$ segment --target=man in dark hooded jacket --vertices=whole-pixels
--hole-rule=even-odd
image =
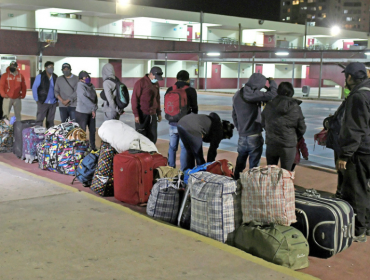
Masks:
[[[272,78],[266,79],[266,77],[259,73],[254,73],[249,79],[246,85],[241,89],[237,91],[233,98],[233,108],[232,115],[234,124],[239,133],[238,150],[238,156],[234,173],[235,179],[239,179],[240,173],[246,168],[246,162],[249,156],[249,167],[250,169],[258,166],[262,154],[264,141],[262,136],[261,113],[261,102],[266,102],[272,100],[277,94],[277,84]],[[265,86],[267,79],[270,86],[265,93],[261,91]]]

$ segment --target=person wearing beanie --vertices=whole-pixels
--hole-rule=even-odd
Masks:
[[[55,96],[59,101],[59,109],[61,121],[64,122],[68,119],[75,120],[75,112],[77,104],[77,95],[76,91],[77,87],[77,83],[79,82],[79,78],[71,72],[72,70],[71,65],[65,62],[62,66],[63,75],[58,77],[56,81],[55,88]]]
[[[82,129],[86,131],[87,125],[89,129],[89,140],[91,149],[96,150],[95,140],[96,124],[96,112],[98,108],[98,100],[95,88],[91,81],[90,73],[88,73],[85,71],[81,71],[78,77],[79,81],[77,85],[77,105],[75,114],[77,123],[79,124]]]
[[[6,73],[1,76],[0,83],[0,93],[3,100],[3,115],[10,119],[10,113],[12,106],[14,109],[14,113],[17,121],[21,121],[21,116],[22,104],[21,100],[25,98],[27,89],[24,77],[20,72],[20,70],[16,61],[12,61],[9,66],[6,70]]]

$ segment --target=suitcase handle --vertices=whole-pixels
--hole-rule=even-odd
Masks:
[[[315,189],[307,189],[306,191],[302,193],[302,196],[309,197],[320,198],[321,196],[320,192],[319,194]]]

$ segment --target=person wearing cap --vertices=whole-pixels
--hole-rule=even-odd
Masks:
[[[103,84],[103,88],[106,98],[106,99],[103,104],[104,120],[119,120],[120,116],[124,111],[118,107],[115,101],[115,97],[117,93],[116,87],[116,83],[111,79],[117,79],[115,75],[115,71],[113,65],[109,63],[108,63],[103,66],[102,70]]]
[[[12,61],[7,69],[5,74],[3,74],[0,80],[0,93],[3,99],[3,116],[10,118],[10,113],[12,106],[14,109],[14,113],[17,121],[21,121],[21,110],[22,108],[21,99],[24,99],[26,95],[27,89],[24,77],[20,72],[20,70],[16,61]]]
[[[86,131],[87,125],[89,129],[89,137],[90,147],[92,150],[96,150],[95,142],[96,122],[96,112],[98,108],[98,100],[95,88],[91,81],[90,73],[88,73],[85,71],[81,71],[79,74],[79,81],[77,85],[77,99],[76,116],[76,120],[82,129]]]
[[[177,127],[178,122],[169,121],[170,128],[169,129],[169,134],[170,138],[168,156],[168,165],[174,168],[176,167],[176,153],[178,148],[180,142],[181,149],[180,160],[181,170],[183,170],[183,167],[186,166],[187,160],[187,152],[185,147],[180,139]],[[196,90],[192,87],[190,87],[190,77],[188,72],[184,70],[180,70],[177,75],[177,81],[174,85],[179,89],[184,88],[187,96],[187,104],[188,110],[187,114],[192,114],[190,113],[198,114],[197,94]],[[169,87],[166,94],[172,91],[174,87]]]
[[[340,151],[338,156],[339,158],[335,167],[343,173],[342,194],[342,198],[351,204],[356,214],[355,221],[355,241],[360,242],[366,242],[367,238],[366,235],[370,235],[370,194],[369,190],[370,172],[370,128],[369,124],[370,116],[370,81],[367,76],[367,71],[364,64],[360,63],[350,63],[343,72],[345,75],[346,85],[351,91],[346,101],[345,110],[339,137],[339,141]]]
[[[135,125],[136,131],[147,137],[155,144],[157,140],[157,122],[160,122],[162,120],[160,103],[160,96],[158,80],[159,81],[163,80],[162,76],[163,74],[162,69],[156,66],[151,69],[150,73],[146,75],[135,83],[133,91],[131,100],[132,108],[133,113],[135,117]]]
[[[48,61],[44,64],[45,69],[42,73],[36,76],[34,83],[32,87],[33,97],[37,104],[37,113],[36,120],[41,126],[46,118],[46,128],[49,128],[55,125],[54,124],[55,114],[57,106],[57,100],[54,93],[54,86],[56,82],[58,76],[54,72],[54,62]]]
[[[79,80],[77,76],[72,74],[71,71],[72,69],[70,64],[64,63],[62,66],[63,75],[58,77],[56,81],[55,88],[55,96],[59,101],[59,109],[61,121],[64,122],[68,119],[75,120],[75,112],[77,104],[77,95],[76,91]]]

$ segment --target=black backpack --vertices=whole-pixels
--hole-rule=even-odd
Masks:
[[[123,84],[116,76],[115,79],[111,78],[106,79],[109,80],[115,83],[116,85],[115,89],[112,91],[112,95],[114,90],[115,92],[116,90],[115,101],[115,102],[117,106],[119,109],[123,109],[127,107],[128,106],[130,102],[130,98],[128,90],[125,84]],[[100,97],[105,101],[107,101],[108,107],[109,105],[104,90],[100,93]]]

